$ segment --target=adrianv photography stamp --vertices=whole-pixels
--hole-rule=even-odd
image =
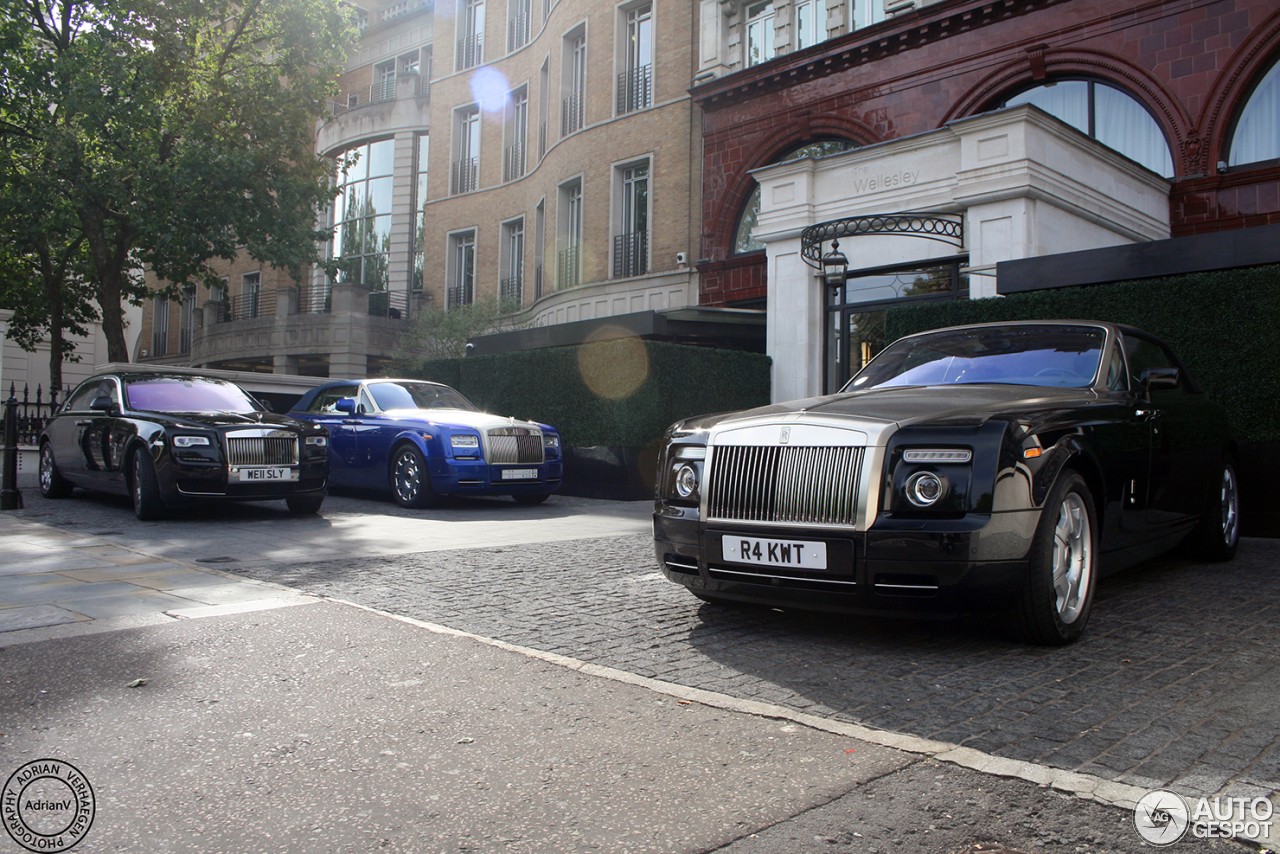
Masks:
[[[11,774],[0,792],[0,818],[7,833],[22,847],[34,852],[66,852],[84,839],[93,823],[96,808],[94,792],[86,776],[74,766],[59,759],[39,759],[24,764]]]

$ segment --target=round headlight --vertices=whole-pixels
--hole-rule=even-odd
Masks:
[[[917,507],[926,508],[935,504],[946,495],[946,481],[932,472],[917,472],[907,480],[905,489],[908,500]]]
[[[698,480],[697,473],[693,466],[688,464],[684,464],[676,471],[675,480],[675,488],[678,494],[684,498],[689,498],[696,493],[698,485]]]

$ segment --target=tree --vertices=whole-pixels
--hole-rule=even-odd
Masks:
[[[0,0],[0,43],[6,58],[0,81],[0,138],[9,160],[20,156],[41,168],[48,196],[42,201],[58,211],[54,246],[82,245],[89,265],[84,280],[68,279],[75,305],[90,298],[97,303],[111,361],[128,361],[122,306],[147,296],[175,297],[188,282],[217,283],[213,260],[233,260],[240,252],[299,277],[304,266],[317,260],[327,233],[317,228],[317,214],[331,197],[332,162],[313,152],[315,123],[324,116],[353,33],[339,0],[98,0]],[[0,177],[0,197],[19,197],[27,190],[18,175],[8,169]],[[166,293],[146,293],[140,273],[147,268],[168,285]],[[14,221],[6,218],[0,229],[14,231]]]
[[[523,328],[530,324],[527,320],[517,320],[513,313],[520,307],[508,301],[482,297],[472,303],[453,306],[447,309],[435,307],[421,309],[417,314],[410,329],[401,336],[390,368],[399,375],[414,375],[424,359],[445,359],[465,356],[468,339],[480,335]]]

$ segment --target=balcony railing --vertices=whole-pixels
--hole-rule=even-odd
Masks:
[[[508,22],[508,52],[513,52],[528,43],[531,30],[531,17],[526,10],[514,15]]]
[[[547,124],[545,119],[539,123],[539,160],[546,156],[547,149]]]
[[[625,278],[643,275],[647,272],[647,232],[641,231],[615,236],[614,240],[613,255],[613,278]]]
[[[483,64],[483,33],[460,38],[457,43],[456,70],[463,70]]]
[[[517,308],[523,304],[522,275],[516,275],[511,277],[500,280],[499,291],[500,302],[504,308],[511,309]]]
[[[581,282],[581,247],[573,246],[559,251],[557,269],[557,289],[565,289],[575,287]]]
[[[191,352],[192,341],[194,336],[194,329],[189,326],[180,327],[179,346],[179,354],[186,355]]]
[[[166,330],[153,332],[153,342],[150,355],[154,357],[159,357],[166,356],[168,348],[168,331]]]
[[[504,181],[516,180],[525,174],[526,166],[526,148],[523,142],[504,148]]]
[[[222,323],[250,319],[275,317],[276,308],[276,292],[274,288],[253,293],[243,294],[223,299],[218,305],[218,314],[216,322]]]
[[[385,317],[391,319],[402,319],[408,317],[408,294],[402,291],[373,291],[368,296],[368,312],[369,316]]]
[[[402,0],[383,10],[380,17],[380,22],[385,23],[423,9],[433,12],[434,0]]]
[[[468,305],[474,302],[474,282],[461,285],[450,286],[447,290],[447,307],[452,308],[456,306]]]
[[[337,99],[331,102],[331,114],[336,116],[355,108],[369,104],[396,100],[400,89],[395,78],[376,82],[370,86],[341,93]],[[429,95],[431,80],[431,64],[429,59],[417,76],[417,84],[411,93],[416,96]]]
[[[326,282],[321,282],[320,284],[305,286],[298,288],[298,314],[322,314],[331,312],[332,291],[331,286]]]
[[[474,191],[478,188],[478,158],[469,158],[452,162],[451,174],[451,195],[457,195]]]
[[[543,296],[544,286],[544,265],[540,263],[535,266],[534,276],[535,280],[534,285],[534,299],[537,300]]]
[[[561,136],[563,137],[582,129],[584,125],[585,111],[585,99],[583,93],[576,92],[562,100],[562,121]]]
[[[622,114],[649,108],[652,104],[652,65],[645,65],[630,69],[618,75],[617,102],[617,113]]]

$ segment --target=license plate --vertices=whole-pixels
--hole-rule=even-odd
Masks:
[[[235,479],[240,482],[277,481],[296,481],[298,477],[297,470],[286,467],[274,467],[270,468],[240,468],[232,471]]]
[[[826,544],[822,542],[767,539],[732,535],[722,535],[722,556],[726,562],[814,570],[827,570],[827,559]]]
[[[506,469],[501,471],[501,478],[504,480],[521,480],[536,479],[538,474],[536,469]]]

